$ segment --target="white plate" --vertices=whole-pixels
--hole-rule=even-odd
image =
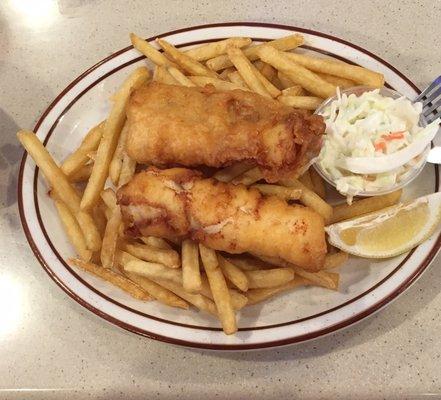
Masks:
[[[375,261],[353,258],[341,272],[341,287],[339,293],[316,287],[299,289],[262,304],[247,308],[240,313],[238,321],[239,331],[235,336],[224,336],[216,319],[193,310],[185,311],[172,309],[154,302],[144,303],[133,299],[121,291],[80,271],[70,268],[64,260],[75,254],[66,239],[52,203],[47,197],[45,185],[33,161],[25,155],[22,162],[19,179],[19,206],[22,223],[29,242],[38,260],[51,277],[74,299],[99,316],[123,328],[151,338],[192,347],[226,350],[263,348],[301,342],[330,333],[359,321],[388,304],[413,283],[427,267],[439,249],[441,241],[439,231],[431,238],[409,254],[384,261]],[[147,62],[131,46],[110,56],[89,69],[68,86],[46,110],[34,130],[57,160],[62,160],[75,148],[89,128],[105,118],[108,108],[108,99],[130,71]],[[385,73],[387,84],[412,99],[419,91],[413,83],[385,61],[355,45],[334,37],[313,31],[286,26],[255,23],[227,23],[189,28],[160,35],[178,46],[187,46],[233,36],[249,36],[258,41],[278,38],[298,31],[305,35],[307,45],[305,51],[328,54]],[[439,178],[437,168],[428,164],[419,179],[405,190],[405,197],[412,198],[438,190]]]

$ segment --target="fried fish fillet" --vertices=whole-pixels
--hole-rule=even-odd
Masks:
[[[202,177],[198,172],[181,168],[162,170],[151,168],[137,174],[130,182],[119,190],[117,194],[127,234],[134,236],[154,236],[171,239],[179,239],[190,238],[214,249],[234,253],[250,252],[269,257],[276,257],[312,271],[316,271],[323,267],[326,248],[323,218],[311,209],[298,205],[288,205],[285,201],[273,196],[263,196],[258,190]]]
[[[137,162],[163,167],[181,165],[189,167],[203,165],[214,167],[223,167],[242,160],[253,160],[261,169],[266,181],[275,182],[288,173],[291,175],[318,154],[325,127],[322,117],[288,107],[274,100],[265,98],[255,93],[239,90],[219,92],[209,85],[203,88],[176,86],[153,82],[133,92],[128,105],[127,114],[129,129],[126,152]]]

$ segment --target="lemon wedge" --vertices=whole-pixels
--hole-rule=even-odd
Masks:
[[[438,226],[441,220],[441,192],[421,197],[407,204],[401,204],[363,216],[331,225],[325,228],[328,235],[330,244],[348,253],[367,258],[386,258],[396,256],[412,249],[430,237]]]

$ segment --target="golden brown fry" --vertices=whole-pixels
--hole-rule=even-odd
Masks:
[[[283,51],[290,50],[295,48],[303,44],[304,40],[303,36],[299,34],[294,34],[261,44],[248,47],[244,51],[245,56],[251,61],[256,61],[259,57],[258,52],[261,47],[265,45],[270,46]],[[206,62],[207,67],[208,67],[214,71],[222,70],[233,65],[227,55],[222,55],[211,59]]]
[[[140,67],[131,73],[115,95],[115,99],[110,113],[106,121],[103,134],[97,153],[97,158],[95,161],[91,176],[86,187],[81,203],[81,210],[91,210],[98,201],[108,175],[109,165],[117,144],[120,133],[126,118],[125,112],[126,104],[132,90],[140,86],[147,81],[150,75],[149,70],[144,67]]]
[[[231,299],[225,279],[219,266],[215,251],[200,244],[199,249],[203,265],[206,272],[218,313],[219,318],[222,324],[223,329],[226,334],[232,334],[237,331],[237,327],[235,315],[232,304]]]
[[[288,201],[291,200],[297,200],[301,198],[302,193],[301,189],[295,189],[277,185],[263,184],[258,184],[250,186],[257,189],[262,193],[266,195],[271,195],[276,196]]]
[[[323,102],[323,99],[319,97],[309,96],[291,96],[283,95],[278,97],[279,101],[284,104],[298,109],[302,109],[315,111]]]
[[[296,83],[292,80],[290,78],[287,74],[280,70],[277,73],[277,75],[282,85],[283,89],[287,89],[293,87],[301,87],[300,85],[296,85]],[[303,94],[303,89],[302,87],[302,93],[300,94]]]
[[[179,85],[179,82],[170,74],[165,66],[163,66],[157,65],[154,70],[153,78],[153,81],[171,85]]]
[[[236,85],[243,90],[250,90],[250,89],[240,74],[237,70],[234,71],[228,74],[228,78],[232,83]]]
[[[309,172],[314,192],[318,194],[322,199],[326,199],[326,190],[325,183],[323,179],[313,167],[309,169]]]
[[[260,58],[274,67],[282,71],[296,84],[300,85],[314,95],[323,98],[327,98],[336,94],[336,87],[321,78],[311,71],[291,60],[288,56],[289,53],[285,53],[277,50],[269,46],[263,46],[259,51]]]
[[[91,174],[93,167],[93,163],[88,164],[84,165],[78,169],[68,177],[70,182],[73,183],[77,183],[84,182],[88,180]]]
[[[61,166],[61,170],[72,180],[72,176],[76,174],[82,167],[84,167],[89,160],[88,153],[97,149],[102,136],[105,120],[99,124],[91,129],[85,137],[81,143],[77,150],[76,150],[65,159]]]
[[[60,219],[70,243],[71,243],[77,253],[83,261],[88,261],[92,258],[92,253],[87,247],[86,241],[82,231],[77,221],[69,209],[61,200],[53,199]]]
[[[223,182],[229,182],[238,176],[249,170],[253,167],[253,163],[249,161],[243,161],[233,164],[230,166],[217,171],[212,177]]]
[[[174,282],[165,280],[158,280],[157,283],[166,288],[180,297],[189,303],[192,304],[199,309],[216,316],[218,315],[214,302],[206,297],[200,294],[193,294],[186,292],[182,286]]]
[[[285,186],[302,190],[302,194],[300,198],[300,202],[314,210],[324,218],[325,224],[329,224],[330,221],[332,221],[333,209],[330,205],[323,200],[320,196],[313,191],[309,189],[299,181],[295,179],[285,179],[279,182]]]
[[[168,67],[167,69],[170,75],[181,85],[189,87],[192,87],[196,86],[188,77],[184,75],[181,71],[174,67]]]
[[[128,124],[126,123],[122,129],[121,133],[119,137],[118,142],[111,161],[109,167],[109,176],[113,184],[117,186],[121,170],[124,155],[125,151],[125,147],[128,133]]]
[[[348,259],[348,254],[342,251],[332,254],[327,254],[325,258],[324,269],[327,270],[334,269],[339,267],[343,265]]]
[[[120,187],[124,185],[129,182],[135,173],[136,169],[136,163],[137,162],[132,159],[126,154],[124,154],[118,185]]]
[[[112,212],[117,206],[117,201],[115,192],[110,188],[107,188],[101,192],[101,198],[108,209],[109,208]]]
[[[231,263],[219,254],[217,254],[218,263],[225,277],[235,286],[243,292],[247,291],[249,286],[248,279],[246,275],[242,270],[232,263]]]
[[[92,211],[92,217],[94,221],[100,235],[100,237],[103,237],[107,223],[107,220],[105,212],[106,208],[105,204],[102,201],[96,205]]]
[[[110,219],[108,220],[102,242],[101,252],[100,257],[103,267],[111,269],[116,269],[116,255],[117,247],[119,236],[120,228],[122,223],[121,212],[119,207],[114,207],[111,213]]]
[[[308,280],[313,284],[327,288],[333,290],[337,290],[339,283],[339,274],[327,271],[309,272],[295,265],[282,260],[256,255],[259,258],[276,266],[291,268],[294,270],[295,274],[300,276]]]
[[[255,167],[245,172],[233,179],[232,183],[237,184],[250,185],[262,179],[264,177],[263,176],[259,167]]]
[[[145,301],[151,299],[150,295],[143,289],[141,287],[124,276],[111,270],[95,264],[77,259],[69,259],[68,262],[71,265],[77,266],[85,271],[90,273],[118,287],[135,298]]]
[[[150,43],[139,37],[131,32],[130,37],[132,44],[136,49],[142,53],[155,64],[158,66],[172,66],[176,67],[176,64],[174,63],[166,57],[159,51],[150,44]]]
[[[353,81],[348,79],[327,74],[318,72],[316,72],[317,75],[328,82],[342,89],[347,89],[356,86],[358,84]]]
[[[184,53],[179,50],[174,46],[166,41],[162,39],[156,39],[157,43],[161,46],[166,54],[183,69],[189,73],[195,75],[207,76],[209,77],[218,78],[217,74],[199,62],[193,59]]]
[[[141,239],[145,244],[159,248],[164,249],[169,249],[173,248],[167,243],[167,241],[161,238],[150,236],[146,237],[141,237]]]
[[[394,205],[398,202],[402,193],[401,189],[391,193],[379,196],[376,196],[355,201],[350,205],[345,203],[340,205],[334,206],[332,218],[330,219],[329,223],[333,224],[334,223],[353,218]]]
[[[225,54],[228,46],[232,46],[240,48],[247,46],[252,42],[250,38],[242,37],[232,37],[230,38],[206,44],[204,44],[186,51],[185,54],[195,60],[200,61],[204,61],[216,57],[220,55]]]
[[[188,303],[179,297],[169,290],[147,278],[133,273],[126,273],[129,279],[133,281],[150,294],[150,295],[161,303],[170,306],[184,309],[188,309],[189,307]]]
[[[303,88],[299,85],[293,85],[295,86],[290,86],[282,90],[282,96],[302,96],[304,93]]]
[[[233,309],[237,311],[243,308],[247,303],[247,298],[241,293],[235,289],[229,288],[229,292]],[[213,300],[213,296],[208,280],[206,276],[202,276],[202,281],[201,294],[206,297]]]
[[[183,287],[187,292],[194,293],[198,293],[201,291],[202,285],[199,262],[199,257],[198,244],[190,240],[184,240],[182,243],[182,283]]]
[[[59,199],[66,205],[77,220],[85,237],[88,248],[93,251],[99,250],[101,245],[101,239],[98,231],[90,215],[80,210],[80,198],[66,176],[61,170],[46,149],[33,132],[25,131],[21,131],[16,134],[19,140],[45,176],[55,195]]]
[[[230,68],[225,68],[219,75],[219,76],[222,80],[226,80],[230,79],[228,77],[229,74],[236,71],[237,70],[233,67],[228,67]]]
[[[169,249],[162,249],[152,246],[145,244],[133,243],[131,244],[127,243],[122,246],[124,250],[133,255],[143,260],[162,264],[170,268],[179,268],[181,264],[180,265],[180,260],[179,255],[176,251]]]
[[[133,260],[128,262],[123,265],[124,270],[128,272],[133,273],[144,276],[156,282],[156,281],[161,279],[171,281],[181,285],[182,283],[182,276],[180,271],[176,269],[172,269],[162,264],[150,262],[148,262],[141,260]]]
[[[311,284],[310,281],[304,278],[296,276],[292,281],[276,287],[266,288],[250,289],[246,294],[248,301],[247,305],[252,305],[256,304],[273,297],[278,294],[287,291],[294,289],[301,286],[307,286]]]
[[[248,280],[250,289],[262,288],[275,287],[282,285],[291,281],[294,279],[294,271],[290,268],[275,268],[271,269],[250,271],[244,272]]]
[[[249,88],[255,92],[263,96],[271,98],[271,95],[258,77],[257,75],[261,75],[259,71],[254,67],[244,54],[241,49],[233,47],[229,47],[227,50],[227,54],[230,59]],[[261,77],[266,80],[263,76]]]
[[[288,58],[297,64],[309,69],[309,70],[345,78],[353,81],[357,83],[373,87],[382,87],[384,84],[384,75],[362,67],[353,65],[329,58],[316,58],[304,54],[290,53],[286,53]]]
[[[255,66],[268,81],[273,82],[274,79],[277,75],[277,71],[270,65],[260,60],[256,60],[254,64]]]
[[[203,76],[189,76],[188,78],[195,84],[198,86],[203,87],[207,85],[213,85],[217,90],[221,91],[238,90],[236,89],[248,91],[250,90],[244,86],[238,85],[238,84],[216,78],[207,77]]]

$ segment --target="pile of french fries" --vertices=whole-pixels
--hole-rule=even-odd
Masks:
[[[187,309],[191,305],[219,318],[225,334],[237,332],[236,312],[246,306],[261,302],[278,294],[301,286],[314,285],[337,291],[339,279],[338,268],[346,262],[348,255],[330,246],[323,270],[313,273],[278,259],[261,259],[253,255],[236,255],[222,254],[190,240],[175,244],[156,237],[129,238],[125,236],[120,208],[116,199],[116,190],[133,178],[137,165],[125,152],[127,133],[125,108],[131,92],[152,80],[174,85],[197,86],[213,85],[218,90],[240,89],[255,92],[293,107],[314,110],[325,98],[334,94],[337,86],[344,88],[360,84],[381,87],[385,81],[381,74],[335,60],[318,58],[290,51],[303,44],[303,36],[296,34],[262,44],[253,44],[250,38],[231,38],[183,51],[162,39],[156,40],[163,52],[132,33],[131,40],[135,47],[156,65],[152,76],[148,68],[140,67],[132,72],[112,98],[112,108],[107,118],[89,131],[78,148],[59,165],[51,156],[33,132],[21,131],[16,135],[44,175],[64,229],[79,258],[69,259],[69,263],[103,279],[142,301],[156,300],[169,306]],[[398,203],[401,192],[356,201],[351,205],[343,204],[334,207],[327,203],[325,183],[312,167],[301,176],[283,180],[277,184],[262,183],[262,174],[258,167],[247,162],[240,162],[216,172],[213,177],[221,181],[250,186],[267,195],[279,196],[289,202],[298,202],[313,209],[323,217],[327,224],[359,216]]]

